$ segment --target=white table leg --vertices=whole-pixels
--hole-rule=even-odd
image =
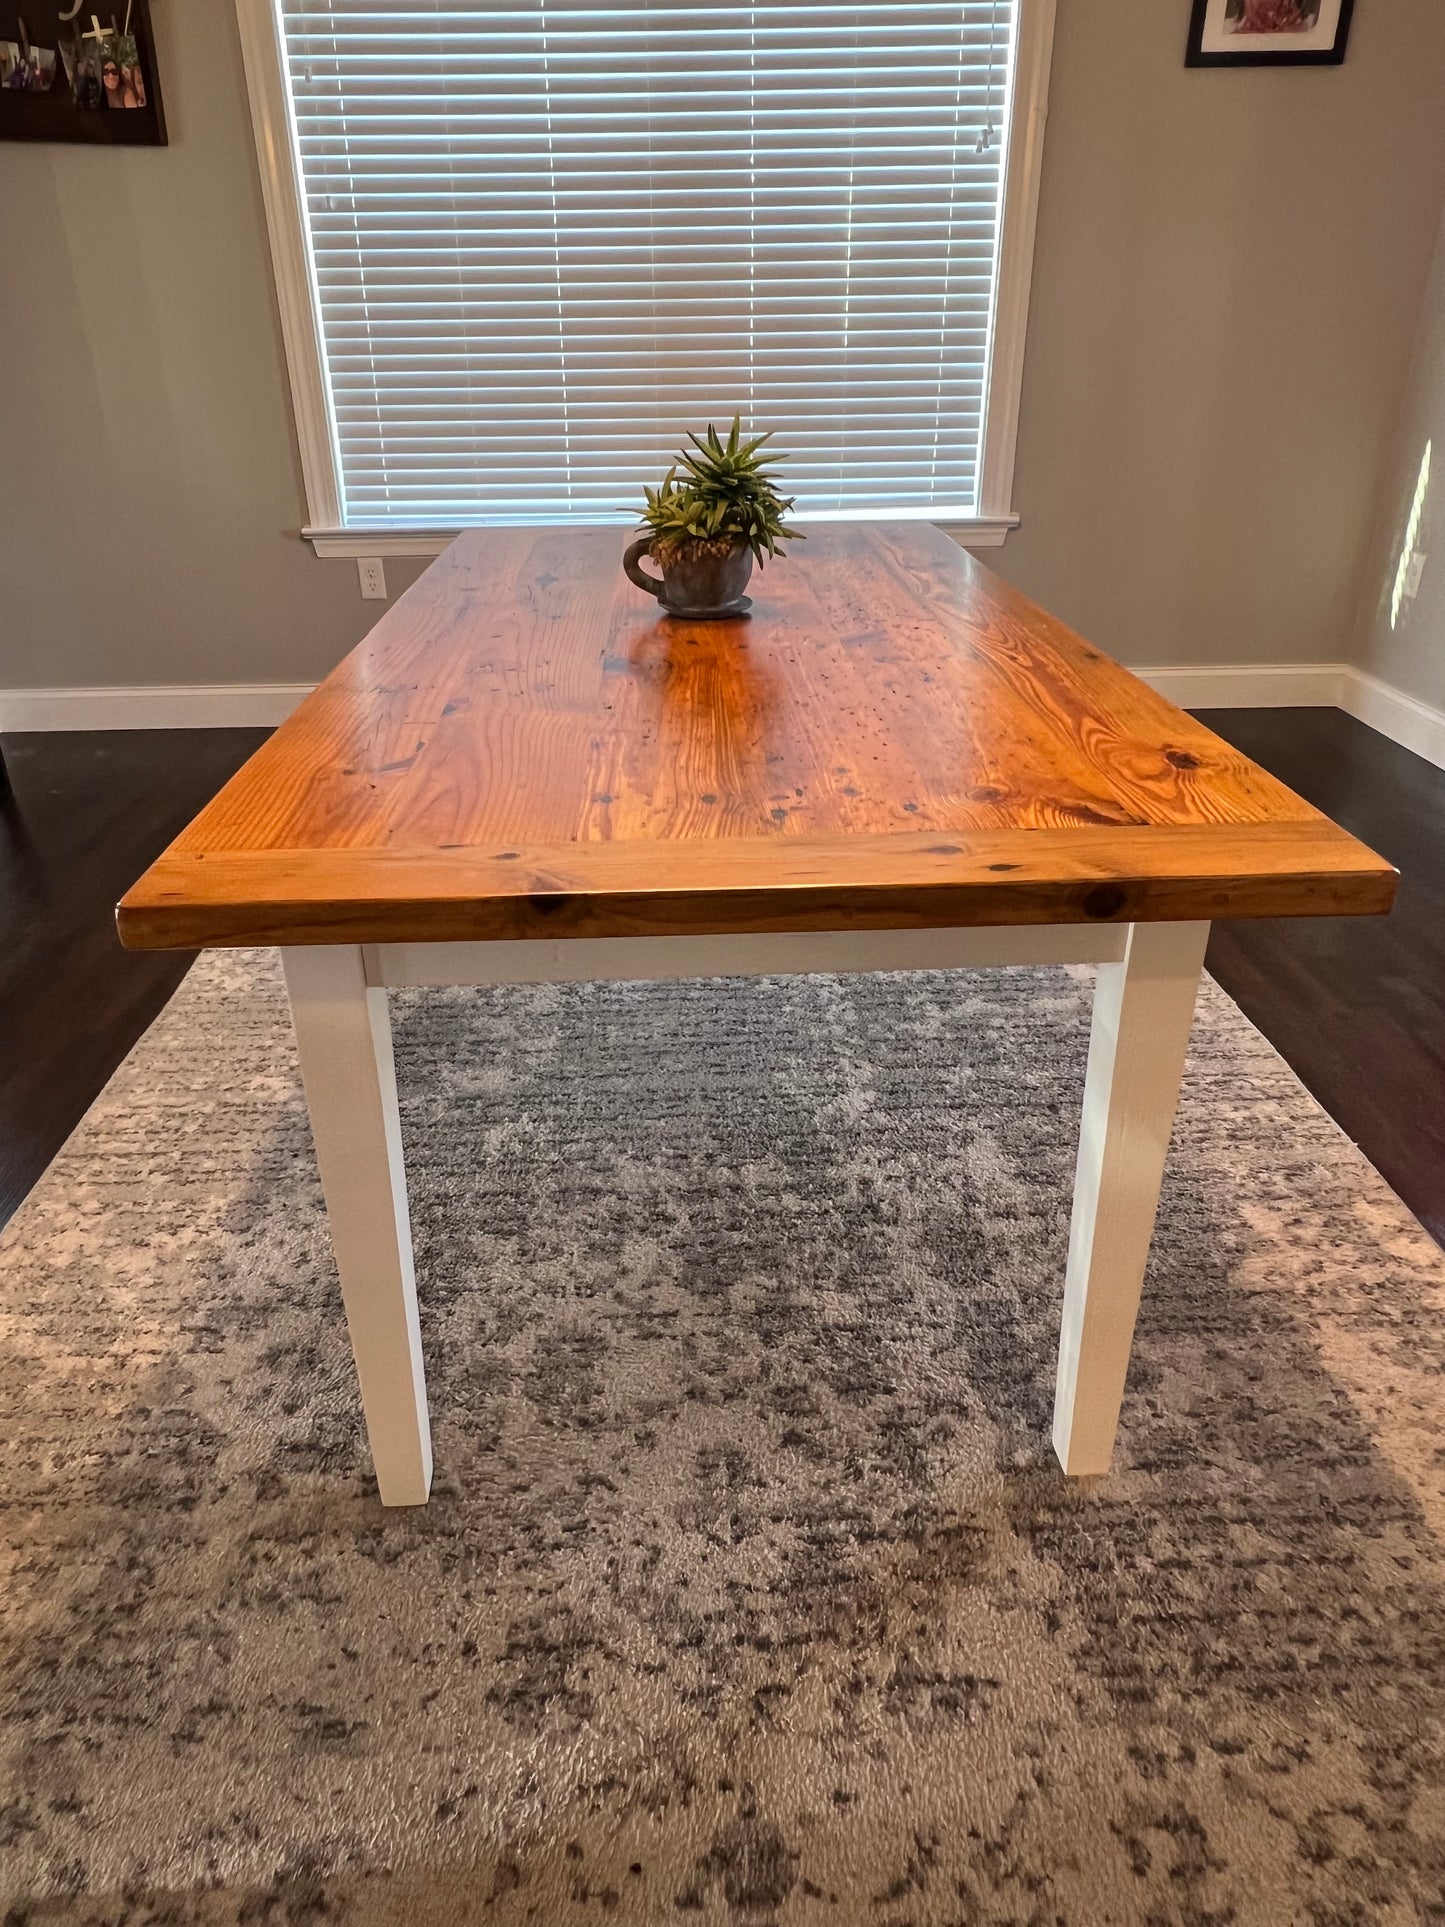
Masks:
[[[428,1498],[432,1461],[391,1035],[385,990],[367,984],[360,946],[287,946],[281,952],[326,1206],[381,1500],[386,1505],[423,1504]]]
[[[1209,928],[1207,922],[1134,924],[1123,960],[1098,967],[1066,1276],[1053,1431],[1054,1446],[1063,1468],[1069,1475],[1101,1474],[1109,1469],[1142,1286]]]

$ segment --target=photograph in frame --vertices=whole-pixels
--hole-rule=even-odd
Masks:
[[[1341,64],[1345,56],[1354,0],[1194,0],[1186,53],[1187,66],[1301,66]]]

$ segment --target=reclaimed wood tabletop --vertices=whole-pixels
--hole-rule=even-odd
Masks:
[[[464,532],[267,742],[124,898],[117,914],[122,941],[135,948],[316,944],[1167,920],[1382,912],[1397,881],[1390,865],[929,525],[855,522],[813,525],[803,543],[754,578],[751,616],[709,622],[663,616],[621,574],[622,530],[518,527]]]

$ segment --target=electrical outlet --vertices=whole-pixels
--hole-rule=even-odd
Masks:
[[[358,558],[357,563],[361,598],[387,600],[387,591],[382,558]]]

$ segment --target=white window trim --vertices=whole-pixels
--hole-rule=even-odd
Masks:
[[[314,281],[283,66],[283,41],[276,0],[235,0],[308,512],[303,534],[321,557],[436,556],[459,530],[360,530],[341,527],[336,435],[314,292]],[[915,516],[948,528],[962,544],[975,548],[999,547],[1018,520],[1011,502],[1056,0],[1021,0],[993,329],[990,344],[978,515]]]

